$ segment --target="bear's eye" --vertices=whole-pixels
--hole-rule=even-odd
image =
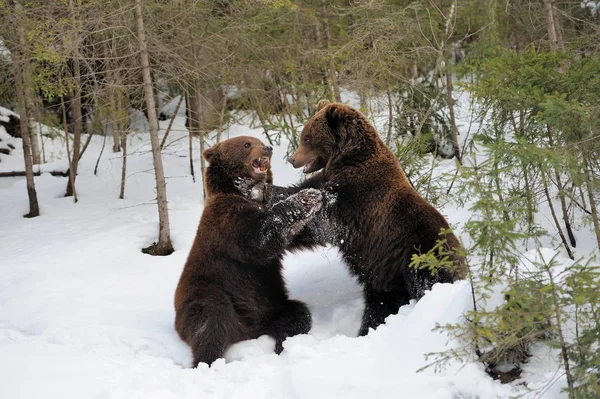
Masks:
[[[310,138],[306,137],[308,138],[304,138],[304,142],[306,143],[310,143]]]
[[[250,148],[251,147],[251,143],[249,142],[247,142],[244,144],[245,148]]]

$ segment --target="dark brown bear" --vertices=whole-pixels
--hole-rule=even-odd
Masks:
[[[247,177],[260,184],[270,178],[270,158],[273,150],[257,139],[250,137],[238,137],[217,144],[204,152],[203,156],[210,164],[205,175],[207,199],[194,242],[175,293],[175,327],[180,336],[192,349],[194,366],[201,362],[209,364],[220,358],[231,344],[267,334],[275,338],[277,354],[283,350],[282,342],[286,337],[308,332],[311,326],[311,316],[305,303],[289,299],[282,275],[282,256],[294,234],[301,230],[322,205],[322,194],[314,189],[302,190],[271,207],[243,197],[236,185],[236,180]]]
[[[400,306],[408,303],[411,298],[418,299],[436,282],[452,282],[466,277],[465,260],[453,251],[461,246],[453,233],[440,237],[440,229],[449,229],[449,225],[442,215],[413,189],[394,155],[381,140],[379,134],[362,113],[346,105],[321,101],[317,113],[306,124],[301,134],[299,147],[290,160],[295,168],[304,167],[304,173],[319,172],[293,189],[272,187],[272,201],[277,201],[294,192],[308,187],[325,189],[333,195],[332,199],[326,200],[317,222],[312,222],[293,243],[291,247],[309,247],[326,242],[338,246],[345,261],[364,288],[365,308],[359,335],[366,335],[370,329],[383,323],[386,317],[397,312]],[[426,253],[436,245],[437,239],[444,239],[454,266],[440,270],[434,275],[428,270],[408,268],[413,254]]]

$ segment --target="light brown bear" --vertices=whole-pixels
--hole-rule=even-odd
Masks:
[[[318,111],[306,124],[301,134],[299,147],[289,160],[295,168],[303,167],[304,173],[315,173],[312,177],[292,188],[272,187],[271,202],[276,202],[301,189],[310,188],[324,189],[329,193],[319,216],[291,243],[290,248],[309,248],[317,244],[329,243],[338,247],[351,272],[364,287],[365,308],[359,335],[366,335],[370,329],[381,325],[387,316],[397,313],[400,306],[408,303],[410,299],[418,299],[436,282],[448,283],[467,278],[464,260],[457,252],[461,245],[453,233],[440,236],[441,229],[448,230],[449,226],[445,218],[412,187],[394,155],[382,141],[377,131],[362,113],[344,104],[321,101],[318,105]],[[437,240],[446,240],[444,248],[453,264],[432,274],[429,270],[409,268],[412,255],[426,253],[436,246]]]

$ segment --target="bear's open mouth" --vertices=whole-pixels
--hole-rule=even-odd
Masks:
[[[313,159],[306,164],[303,169],[303,173],[310,173],[312,170],[315,163],[316,159]]]
[[[269,161],[268,157],[261,157],[255,159],[251,162],[251,166],[253,170],[256,174],[266,174],[269,167]]]

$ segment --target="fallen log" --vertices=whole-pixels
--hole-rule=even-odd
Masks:
[[[13,171],[9,172],[0,172],[0,178],[5,177],[19,177],[26,176],[26,172],[24,171]],[[49,173],[53,176],[67,177],[69,176],[69,172],[57,171],[49,171],[47,172],[42,172],[45,173]],[[40,176],[40,171],[35,171],[33,176]]]

